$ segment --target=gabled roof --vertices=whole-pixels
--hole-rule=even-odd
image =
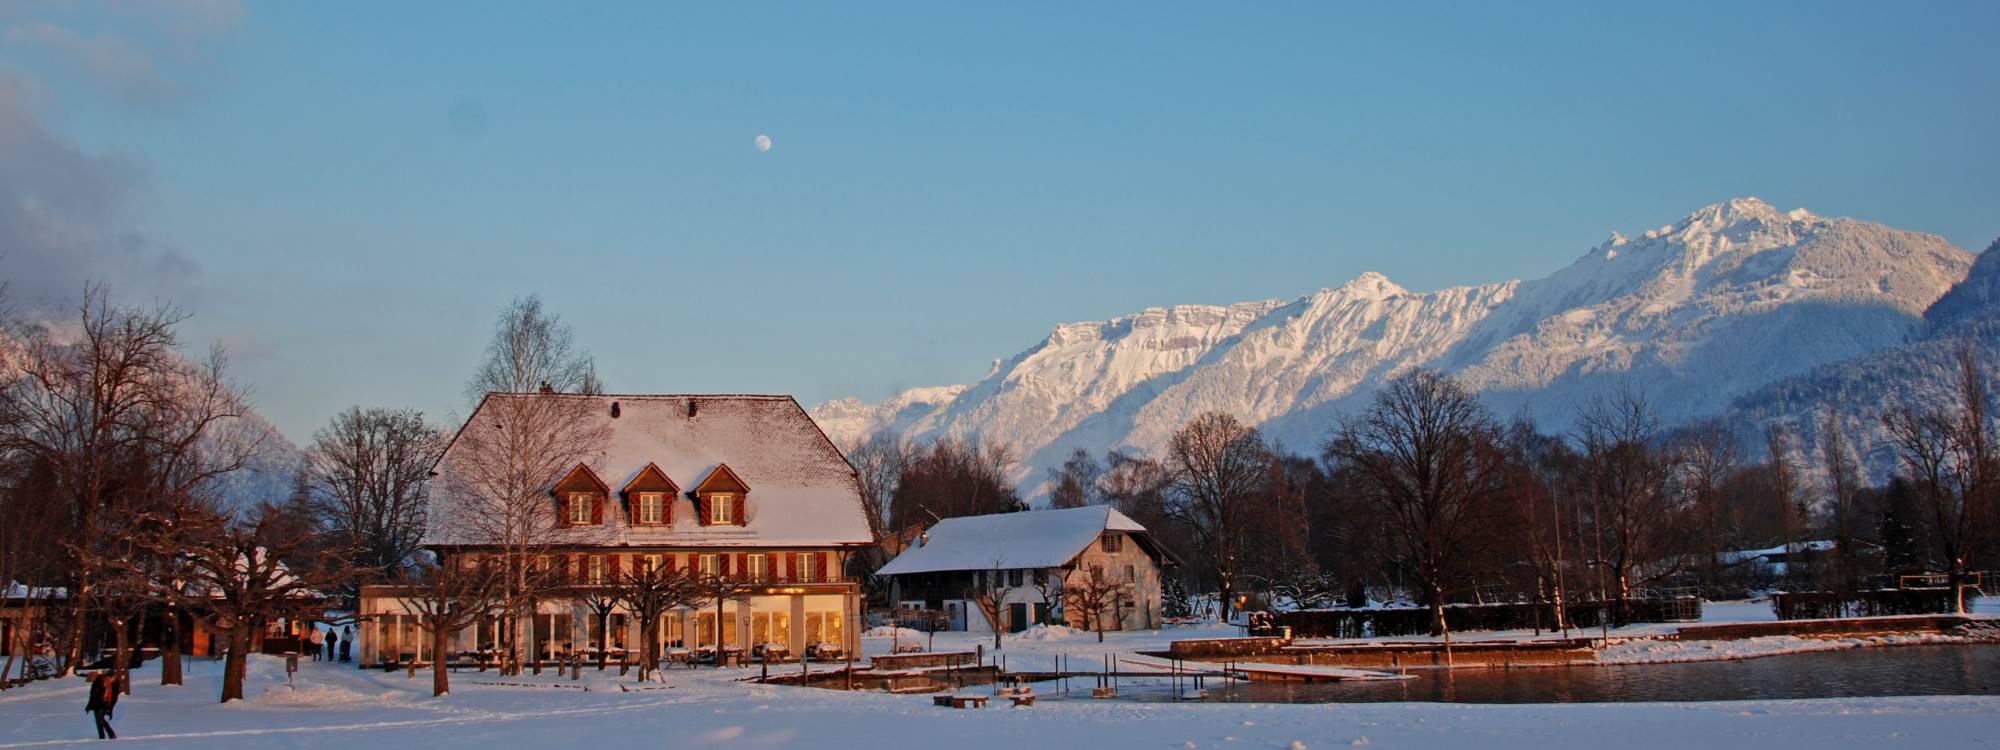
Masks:
[[[693,491],[697,493],[704,493],[712,491],[739,492],[748,493],[752,491],[750,486],[725,463],[719,463],[696,485]]]
[[[660,482],[666,486],[662,492],[671,495],[680,493],[680,489],[678,484],[653,462],[649,462],[642,468],[621,488],[621,493],[629,494],[638,485],[644,480],[651,478]]]
[[[609,493],[609,487],[587,464],[579,463],[565,477],[550,488],[551,493],[562,487],[569,486],[578,479],[586,480],[600,493]]]
[[[592,408],[581,409],[608,431],[607,441],[583,463],[610,487],[625,487],[651,466],[682,488],[707,478],[727,462],[727,473],[751,488],[749,518],[744,526],[704,527],[680,495],[671,526],[628,528],[621,514],[606,514],[604,525],[559,529],[580,545],[691,544],[722,546],[783,546],[865,545],[872,541],[862,506],[857,475],[841,453],[793,398],[780,395],[612,395],[489,393],[466,422],[470,424],[507,399],[588,399]],[[454,457],[465,445],[456,435],[436,465],[440,487],[449,488]],[[441,522],[425,535],[425,544],[474,544],[479,540],[454,538]],[[613,403],[619,404],[618,417],[611,416]]]
[[[928,542],[909,548],[877,572],[877,576],[950,571],[1053,568],[1067,565],[1108,530],[1144,535],[1146,528],[1107,505],[1077,508],[1033,511],[943,519],[928,530]]]

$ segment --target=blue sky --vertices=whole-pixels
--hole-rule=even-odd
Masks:
[[[1638,232],[1739,194],[1938,234],[1976,251],[2000,233],[2000,59],[1990,47],[2000,4],[1660,3],[1621,8],[1598,3],[1291,5],[1045,4],[590,5],[578,10],[523,3],[288,3],[239,7],[226,0],[104,5],[87,1],[0,9],[0,73],[14,80],[29,125],[103,176],[117,208],[94,216],[117,227],[105,267],[173,270],[104,273],[125,297],[171,299],[189,309],[191,342],[224,341],[262,410],[298,441],[348,404],[414,406],[449,421],[497,312],[513,296],[535,292],[575,327],[613,391],[791,392],[807,403],[973,379],[1063,322],[1106,318],[1154,305],[1294,297],[1374,269],[1413,290],[1549,274],[1613,231]],[[44,291],[16,257],[13,293],[32,302]]]

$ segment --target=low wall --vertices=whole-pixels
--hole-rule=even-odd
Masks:
[[[1915,615],[1902,616],[1716,624],[1681,627],[1672,637],[1679,640],[1730,640],[1770,636],[1837,637],[1913,633],[1938,633],[1967,624],[1972,618],[1961,615]]]
[[[969,667],[975,664],[977,657],[973,652],[938,652],[875,656],[871,660],[871,664],[874,668],[882,670],[901,670],[948,667]]]
[[[1273,654],[1291,643],[1288,639],[1273,637],[1247,637],[1243,638],[1224,638],[1177,640],[1172,642],[1167,655],[1173,658],[1195,660],[1248,659],[1245,657]]]

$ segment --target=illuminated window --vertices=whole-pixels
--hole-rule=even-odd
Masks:
[[[711,496],[712,524],[734,524],[732,496],[727,494],[716,494]]]
[[[665,500],[664,495],[657,493],[640,494],[640,503],[639,524],[660,524],[664,522],[665,514]]]
[[[593,505],[590,494],[584,493],[570,493],[568,509],[569,521],[572,525],[590,525],[593,521]]]
[[[817,580],[816,574],[817,554],[813,553],[806,553],[798,556],[798,565],[797,578],[802,581],[813,581]]]
[[[698,569],[701,574],[705,576],[714,576],[718,574],[718,556],[713,554],[704,554],[698,556],[699,565]]]
[[[747,556],[747,574],[752,581],[763,581],[767,579],[769,564],[769,556],[762,554],[752,554]]]

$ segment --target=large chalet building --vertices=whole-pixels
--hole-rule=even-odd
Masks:
[[[663,652],[749,653],[756,645],[777,644],[799,655],[831,645],[856,654],[863,615],[859,584],[844,575],[847,559],[872,544],[854,469],[805,411],[790,396],[495,394],[483,400],[437,463],[438,486],[450,486],[464,438],[501,399],[581,399],[585,404],[567,412],[598,421],[603,447],[569,469],[562,479],[546,489],[545,510],[553,524],[538,555],[564,572],[564,584],[540,600],[521,649],[530,658],[551,663],[606,642],[614,652],[636,652],[645,637],[659,639]],[[737,596],[669,614],[656,633],[638,633],[637,618],[618,608],[606,613],[589,606],[590,594],[633,566],[688,570],[741,583]],[[367,665],[437,658],[394,587],[370,587],[362,589],[359,660]],[[445,559],[493,553],[493,540],[472,537],[445,519],[433,518],[424,545]],[[491,658],[505,637],[497,617],[458,634],[446,659]]]

